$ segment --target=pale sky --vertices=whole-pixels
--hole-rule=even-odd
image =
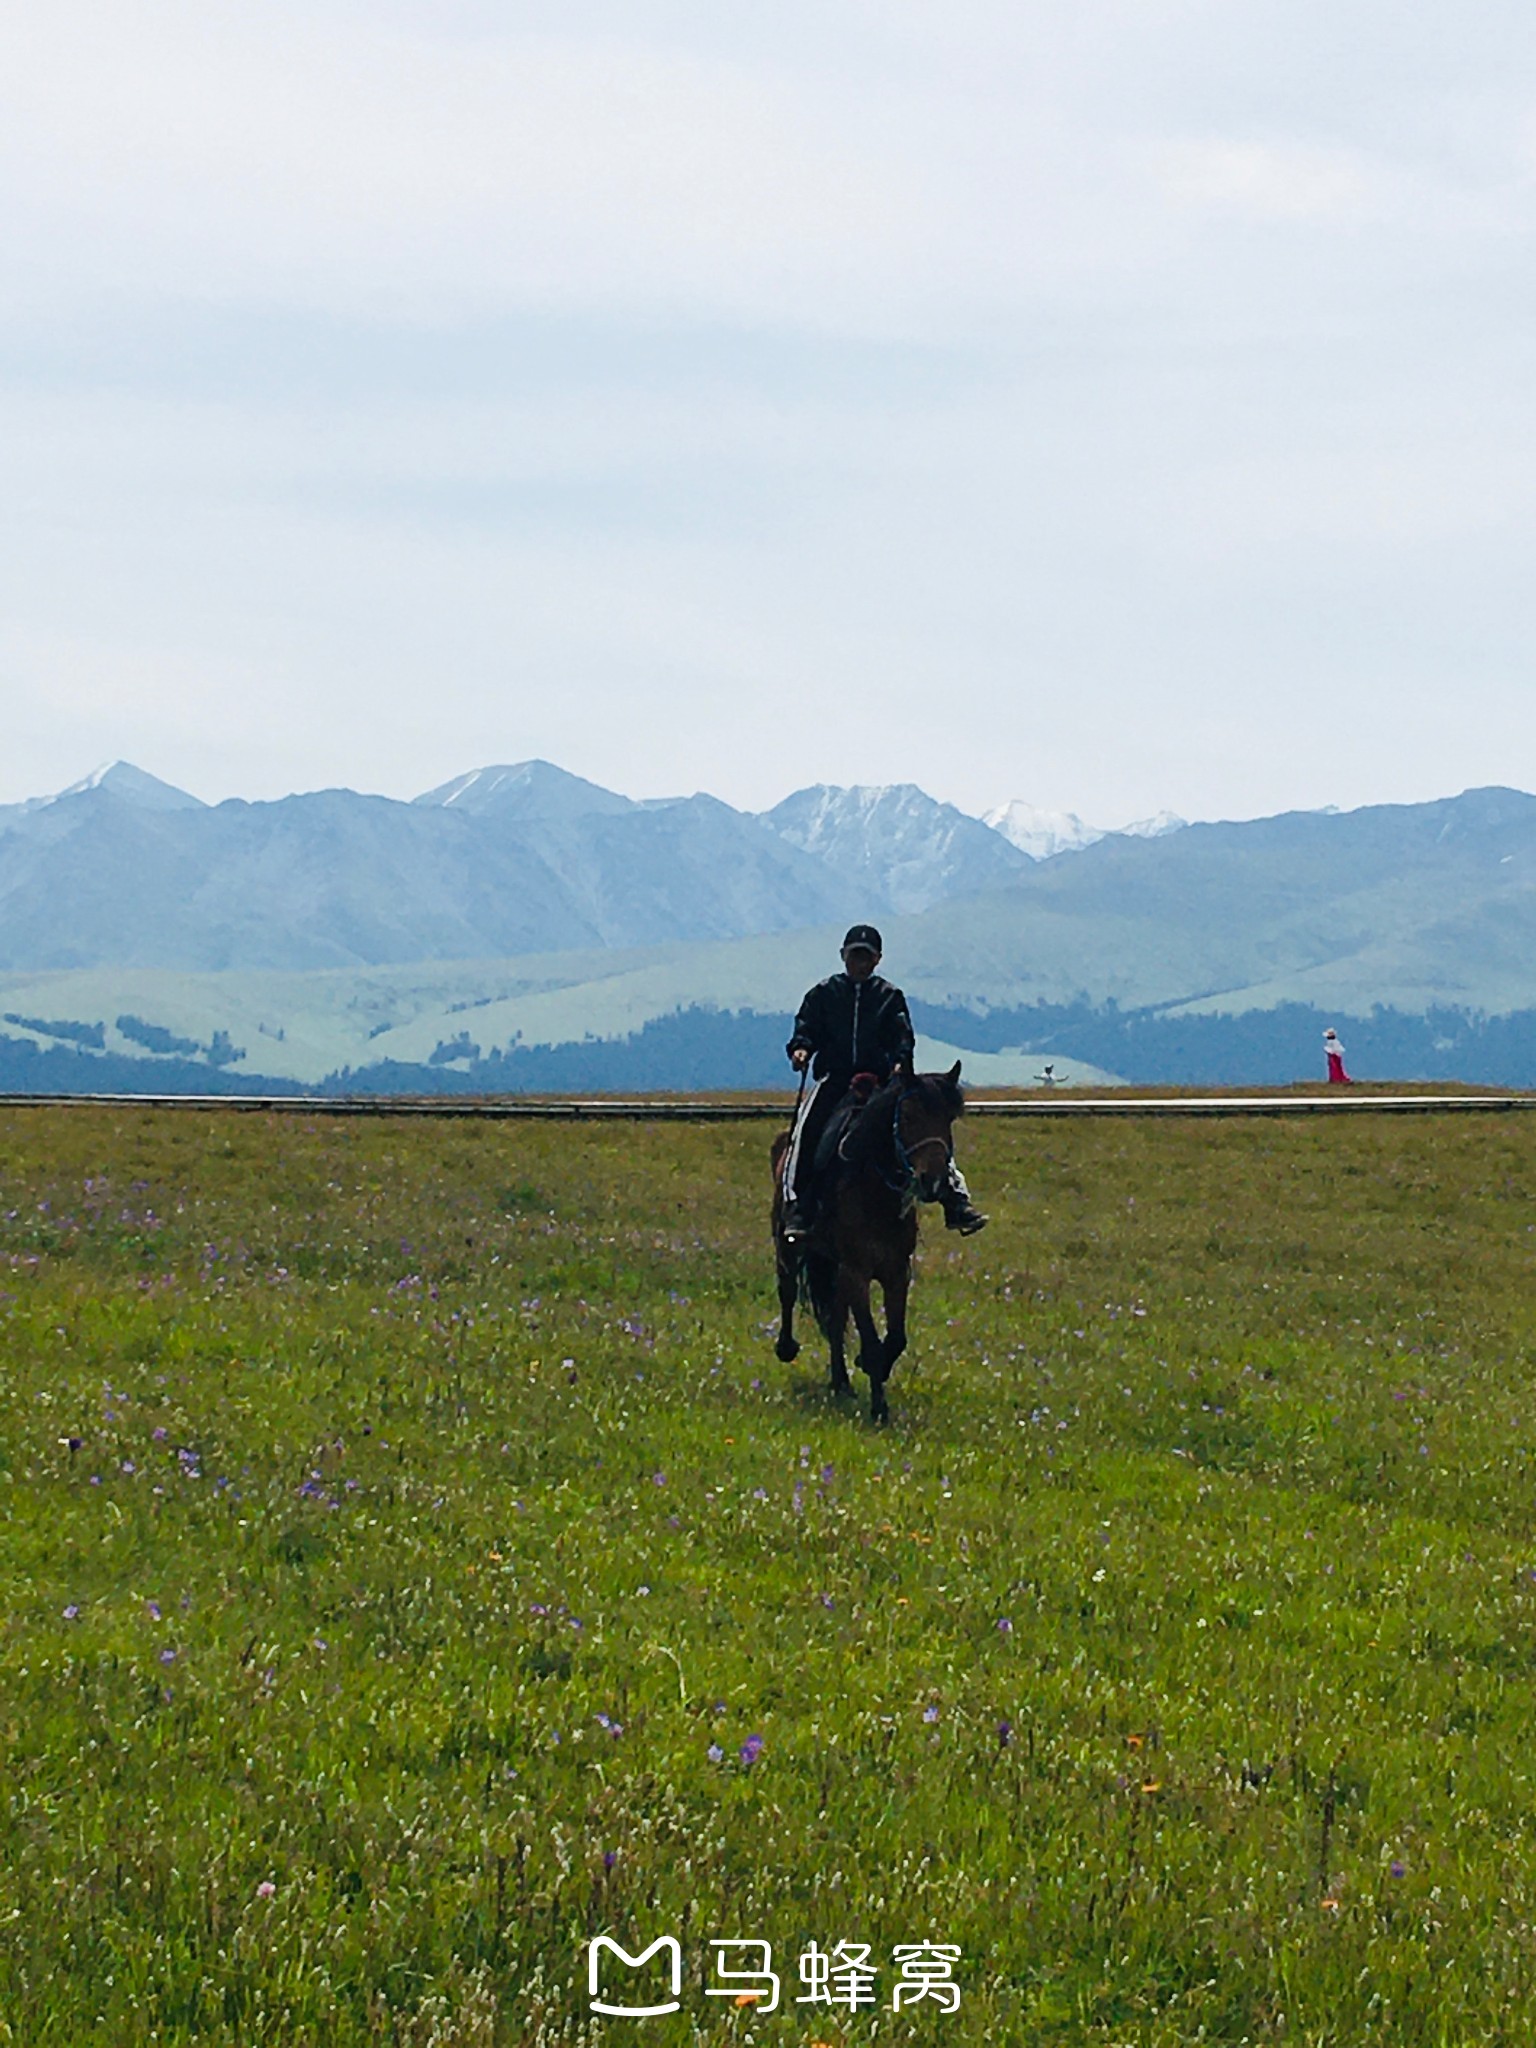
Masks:
[[[0,803],[57,788],[117,755],[211,799],[341,784],[406,797],[471,767],[540,755],[635,796],[703,789],[755,809],[810,781],[914,782],[970,811],[1016,796],[1113,825],[1167,806],[1194,818],[1426,798],[1493,781],[1536,789],[1536,11],[1524,0],[1414,9],[1392,0],[783,0],[755,11],[696,0],[235,0],[57,0],[0,13]]]

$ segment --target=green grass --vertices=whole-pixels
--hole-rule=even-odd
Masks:
[[[994,1227],[963,1246],[929,1228],[888,1430],[827,1399],[819,1343],[787,1369],[772,1359],[764,1126],[473,1126],[97,1110],[9,1111],[0,1120],[0,1736],[0,2042],[514,2044],[600,2041],[1461,2044],[1526,2041],[1536,1970],[1529,1874],[1535,1862],[1536,1117],[972,1126],[962,1151]],[[675,1933],[689,1965],[681,2016],[638,2024],[589,2017],[584,1945],[605,1930],[632,1950]],[[796,1957],[811,1943],[866,1942],[882,1971],[875,2013],[797,2006]],[[786,2003],[766,2016],[703,1995],[711,1937],[771,1939]],[[958,1942],[961,2009],[890,2009],[893,1943]]]

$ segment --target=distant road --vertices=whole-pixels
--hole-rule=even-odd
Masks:
[[[696,1098],[605,1098],[476,1100],[457,1097],[351,1097],[99,1094],[0,1094],[0,1108],[55,1109],[102,1107],[340,1117],[401,1117],[490,1120],[638,1121],[720,1122],[788,1119],[789,1100]],[[1126,1117],[1273,1117],[1352,1114],[1498,1113],[1536,1109],[1536,1092],[1514,1094],[1392,1095],[1345,1091],[1316,1096],[1274,1095],[1135,1097],[1113,1096],[1033,1096],[1008,1099],[971,1099],[969,1116],[1013,1118]]]

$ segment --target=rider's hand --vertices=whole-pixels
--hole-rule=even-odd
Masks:
[[[795,1048],[790,1052],[789,1057],[792,1065],[796,1071],[802,1071],[808,1066],[812,1054],[808,1048],[800,1046]]]

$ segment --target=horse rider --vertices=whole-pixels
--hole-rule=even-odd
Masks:
[[[819,982],[803,997],[786,1050],[792,1065],[802,1074],[809,1065],[813,1084],[802,1096],[784,1165],[782,1231],[789,1238],[804,1236],[808,1228],[818,1145],[836,1108],[844,1100],[856,1075],[867,1075],[882,1084],[898,1071],[911,1072],[916,1038],[903,992],[875,972],[882,957],[882,937],[874,926],[859,923],[846,932],[841,951],[843,971]],[[948,1227],[969,1236],[983,1228],[989,1219],[975,1207],[963,1177],[952,1158],[940,1200]]]

